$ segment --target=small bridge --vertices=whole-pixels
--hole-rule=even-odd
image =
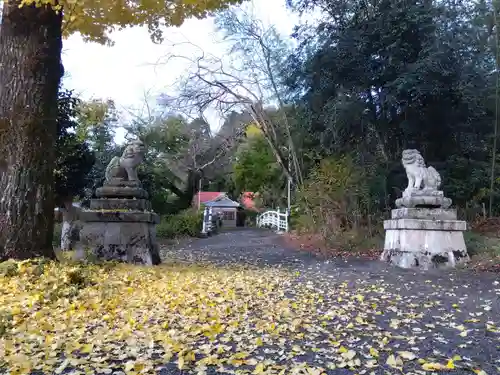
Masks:
[[[266,211],[257,216],[256,225],[260,228],[266,228],[273,229],[279,232],[283,231],[287,233],[289,229],[289,225],[288,220],[289,216],[288,211],[280,212],[279,208],[276,210],[272,210]]]

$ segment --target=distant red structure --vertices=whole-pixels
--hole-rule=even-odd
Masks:
[[[257,212],[260,211],[257,207],[255,203],[256,194],[252,192],[243,192],[241,196],[240,202],[243,207],[248,210],[255,211]]]
[[[192,204],[195,207],[199,208],[199,205],[212,201],[213,201],[220,197],[225,196],[225,192],[199,192],[194,196]]]

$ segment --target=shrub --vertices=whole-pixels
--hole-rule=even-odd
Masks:
[[[244,216],[245,214],[245,226],[255,226],[256,224],[256,219],[259,214],[259,212],[252,210],[244,210],[243,213]]]
[[[369,211],[370,193],[365,170],[357,166],[349,156],[334,158],[329,158],[322,160],[318,167],[313,170],[309,178],[299,190],[297,206],[292,208],[292,223],[298,232],[319,234],[326,244],[344,250],[352,250],[366,241],[367,237],[373,235]]]
[[[198,236],[202,228],[203,220],[203,212],[191,209],[180,212],[181,213],[174,215],[167,215],[162,217],[160,223],[157,227],[157,234],[158,238],[164,238],[168,239],[178,237],[187,236],[194,237]]]

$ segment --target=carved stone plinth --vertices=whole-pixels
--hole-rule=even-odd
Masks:
[[[96,196],[102,198],[133,198],[146,199],[148,198],[147,193],[145,190],[139,187],[123,186],[116,186],[108,184],[100,188],[96,189]]]
[[[404,192],[402,197],[395,200],[396,207],[410,207],[408,208],[423,207],[429,208],[438,207],[449,208],[452,203],[451,199],[445,197],[443,191],[435,190],[424,189],[422,190],[408,190]]]
[[[469,259],[465,245],[463,233],[467,228],[466,222],[457,220],[456,210],[452,209],[405,208],[392,210],[391,219],[384,221],[385,236],[384,249],[381,259],[382,260],[403,268],[418,268],[426,270],[432,268],[450,268],[461,262]]]
[[[452,201],[444,196],[443,192],[438,189],[441,183],[441,178],[438,172],[432,167],[426,167],[424,160],[417,150],[404,150],[402,157],[402,162],[408,176],[408,185],[401,198],[396,200],[396,209],[392,210],[391,219],[384,221],[385,236],[384,249],[381,260],[403,268],[418,268],[426,270],[430,268],[449,268],[469,259],[466,248],[463,233],[467,228],[466,221],[457,220],[457,213],[455,209],[450,209]]]
[[[103,187],[96,190],[96,194],[99,198],[91,200],[90,211],[81,211],[80,220],[84,223],[80,235],[82,245],[88,248],[92,254],[99,258],[107,260],[114,260],[149,265],[160,264],[159,250],[156,239],[156,226],[159,222],[159,216],[151,211],[150,202],[146,199],[147,195],[139,181],[126,181],[119,179],[109,179]]]
[[[159,264],[160,262],[158,246],[156,240],[156,231],[155,226],[159,221],[158,215],[150,212],[135,212],[131,211],[127,212],[111,211],[83,211],[81,214],[81,219],[84,223],[83,227],[80,233],[80,238],[83,245],[89,248],[92,254],[101,259],[108,260],[116,260],[125,262],[149,265]]]
[[[121,210],[126,209],[134,211],[147,211],[151,210],[151,205],[149,201],[145,199],[134,199],[112,198],[100,198],[96,199],[92,199],[90,205],[90,210]]]

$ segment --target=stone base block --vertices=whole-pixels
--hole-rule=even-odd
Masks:
[[[384,221],[385,237],[384,249],[381,260],[403,268],[417,268],[425,270],[432,268],[452,268],[457,264],[469,259],[466,248],[463,233],[467,228],[466,222],[457,220],[431,220],[416,218],[403,218]],[[454,216],[449,210],[417,209],[422,212],[411,211],[407,213],[411,216],[430,217],[442,216]],[[392,217],[397,217],[403,214],[398,210],[393,210]]]
[[[451,199],[445,197],[433,196],[414,196],[410,197],[404,197],[396,199],[396,207],[408,207],[412,208],[417,207],[441,207],[446,208],[450,207],[452,203]]]
[[[108,186],[129,187],[138,187],[142,188],[142,184],[139,180],[131,181],[127,180],[123,178],[113,178],[105,181],[104,186]]]
[[[438,208],[430,209],[414,208],[410,208],[402,207],[404,208],[394,209],[391,212],[391,219],[413,219],[436,220],[457,220],[457,213],[456,209],[450,209]]]
[[[80,233],[80,238],[83,246],[89,248],[92,254],[101,259],[108,260],[116,260],[125,262],[149,265],[160,264],[159,250],[156,239],[156,230],[155,225],[159,220],[158,215],[153,213],[137,212],[113,212],[83,211],[80,218],[83,222],[83,227]]]
[[[88,211],[82,211],[80,214],[80,220],[83,222],[100,222],[98,223],[107,222],[142,222],[158,224],[160,220],[159,216],[152,212],[130,211],[110,211],[90,210]]]
[[[95,193],[98,198],[132,198],[147,199],[148,197],[147,192],[143,189],[139,187],[127,186],[118,186],[106,185],[96,189],[96,193]]]
[[[123,209],[125,210],[140,211],[144,211],[151,210],[151,205],[149,201],[145,199],[132,199],[110,198],[101,198],[97,199],[92,199],[90,203],[90,210],[119,210]]]
[[[432,231],[458,231],[462,232],[467,229],[467,225],[465,221],[455,220],[429,220],[423,219],[405,218],[400,219],[393,219],[384,221],[384,230],[409,230]]]

